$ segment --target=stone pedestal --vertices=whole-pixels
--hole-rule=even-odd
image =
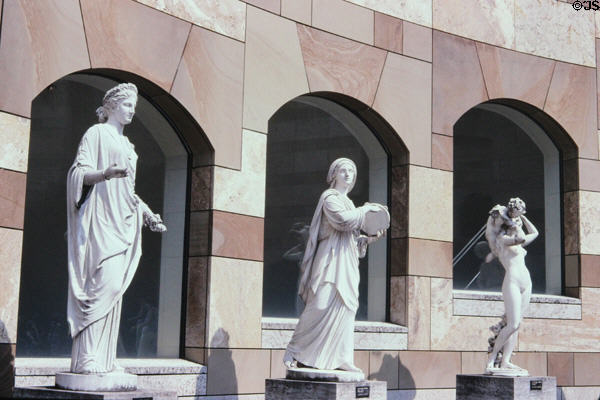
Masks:
[[[60,372],[56,374],[55,381],[58,388],[71,390],[82,391],[107,392],[120,392],[135,391],[137,388],[137,375],[127,373],[120,371],[101,374],[79,374],[67,372]]]
[[[124,392],[92,392],[68,390],[51,387],[19,387],[14,389],[13,398],[32,399],[91,400],[177,400],[177,392],[149,390],[139,390]]]
[[[331,400],[352,400],[361,398],[375,400],[385,400],[387,397],[387,383],[378,381],[340,382],[308,381],[304,380],[282,379],[266,379],[265,396],[265,400],[304,400],[308,399]]]
[[[485,400],[489,399],[502,400],[519,400],[523,399],[542,400],[556,400],[556,378],[543,376],[519,376],[475,375],[457,375],[456,386],[456,400]]]

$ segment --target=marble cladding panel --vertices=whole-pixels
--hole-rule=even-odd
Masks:
[[[399,389],[429,388],[451,388],[455,386],[456,374],[460,373],[461,369],[461,352],[439,352],[417,351],[399,351]]]
[[[246,3],[265,10],[275,14],[280,14],[281,10],[281,0],[240,0]]]
[[[285,379],[287,369],[284,364],[283,359],[286,350],[271,350],[270,376],[271,379]]]
[[[212,194],[213,166],[208,167],[201,167],[192,169],[191,196],[191,203],[190,205],[191,211],[196,211],[209,210],[211,207]]]
[[[206,384],[207,374],[182,374],[178,375],[138,375],[138,385],[144,389],[157,390],[164,390],[167,388],[172,391],[176,391],[178,396],[196,396],[206,394]]]
[[[3,288],[0,292],[0,343],[16,343],[17,337],[17,328],[19,297],[21,262],[21,256],[23,232],[19,230],[0,228],[0,256],[0,275],[2,278]]]
[[[311,92],[324,91],[332,91],[342,93],[355,98],[368,105],[373,103],[386,57],[385,51],[325,32],[298,24],[297,28],[309,85]]]
[[[27,172],[28,153],[29,147],[30,123],[29,119],[20,117],[6,113],[0,112],[0,141],[2,145],[0,148],[0,168],[4,168],[16,171]],[[0,59],[0,64],[3,62]]]
[[[433,0],[433,28],[483,42],[507,48],[515,48],[515,26],[514,22],[515,0],[490,1],[486,0]]]
[[[422,389],[420,390],[394,390],[388,391],[387,396],[387,400],[455,400],[456,396],[456,389]]]
[[[408,274],[413,275],[452,278],[452,250],[453,246],[452,242],[444,242],[432,240],[426,240],[409,238],[408,245]]]
[[[485,85],[474,41],[433,30],[433,93],[432,116],[432,132],[453,136],[453,126],[460,117],[471,108],[488,99]]]
[[[285,349],[290,341],[292,337],[294,330],[270,329],[262,329],[261,346],[262,348],[275,349]]]
[[[482,43],[476,43],[477,51],[486,86],[490,99],[497,98],[514,98],[531,104],[539,108],[543,109],[555,66],[555,61],[531,55],[508,50]]]
[[[600,287],[600,256],[588,255],[581,255],[580,265],[581,271],[581,286],[588,287]]]
[[[574,383],[574,353],[547,353],[548,376],[555,376],[557,379],[557,386],[572,386]]]
[[[514,20],[515,24],[515,50],[572,63],[595,66],[595,54],[594,45],[595,29],[594,16],[595,12],[577,11],[569,4],[552,0],[519,0],[514,2],[515,6]]]
[[[600,385],[600,376],[597,374],[600,369],[600,353],[574,353],[574,385],[579,386],[583,386]]]
[[[546,100],[544,110],[558,122],[567,132],[577,145],[579,149],[579,157],[598,159],[597,110],[597,95],[595,87],[596,73],[595,69],[576,65],[557,62]]]
[[[388,53],[387,59],[385,64],[373,105],[373,109],[379,113],[393,128],[406,146],[410,154],[410,163],[425,166],[431,166],[431,160],[431,64],[422,61],[392,53]]]
[[[312,25],[317,28],[345,37],[365,43],[373,45],[374,41],[374,11],[354,5],[344,0],[313,0],[312,7]]]
[[[246,393],[263,393],[265,386],[265,379],[269,378],[270,370],[271,355],[269,350],[241,349],[210,349],[208,359],[207,390],[208,395],[228,394],[237,393],[241,394]]]
[[[454,175],[450,172],[411,165],[409,169],[409,237],[416,238],[452,242],[453,238],[452,188]]]
[[[92,68],[111,68],[125,70],[143,76],[167,91],[170,89],[177,70],[191,26],[191,24],[144,5],[129,1],[110,0],[102,2],[91,0],[81,0],[81,6]],[[140,21],[132,24],[131,21]]]
[[[587,191],[600,192],[600,161],[595,160],[583,159],[579,159],[579,189]]]
[[[561,400],[579,399],[584,400],[596,400],[597,396],[600,391],[600,387],[596,386],[597,387],[561,387],[556,389],[561,393]]]
[[[4,4],[1,30],[2,42],[0,49],[0,109],[9,112],[27,117],[30,115],[31,101],[47,86],[63,76],[72,72],[90,67],[79,3],[77,0],[69,0],[59,1],[32,2],[9,1]]]
[[[387,390],[398,389],[398,365],[399,367],[398,351],[370,351],[369,368],[369,373],[366,379],[380,381],[387,381]]]
[[[19,229],[23,229],[25,199],[26,175],[27,174],[0,169],[0,226]]]
[[[202,348],[186,347],[185,350],[184,355],[185,359],[193,362],[205,365],[206,363],[206,349]]]
[[[598,128],[600,128],[600,87],[598,84],[596,88],[597,92],[597,112]],[[600,65],[600,40],[596,38],[595,42],[596,58],[596,66]],[[598,37],[598,25],[600,22],[600,13],[594,12],[595,16],[596,24],[597,28],[596,29],[596,34]],[[596,67],[596,71],[597,83],[600,79],[600,71]]]
[[[312,17],[312,0],[281,0],[281,15],[287,18],[289,18],[306,25],[311,25]]]
[[[431,291],[430,278],[414,276],[407,276],[408,288],[408,348],[411,350],[430,350],[431,325]]]
[[[461,352],[461,363],[462,367],[461,372],[463,374],[482,374],[487,364],[488,352]]]
[[[242,131],[244,55],[244,44],[237,41],[202,28],[192,27],[188,41],[170,93],[178,99],[195,118],[206,134],[215,151],[215,164],[239,170],[241,161]]]
[[[404,238],[408,236],[409,194],[409,166],[397,166],[392,168],[392,202],[390,207],[391,221],[390,233],[392,238]]]
[[[274,113],[278,109],[288,101],[299,95],[307,93],[309,89],[296,26],[294,22],[252,7],[248,7],[247,14],[246,44],[245,49],[244,99],[243,118],[243,127],[265,133],[268,131],[268,120]]]
[[[12,396],[12,392],[14,387],[15,375],[14,363],[16,352],[16,344],[0,344],[0,397],[9,398]],[[0,11],[2,4],[0,0]]]
[[[453,137],[451,136],[440,135],[433,133],[432,136],[432,168],[440,169],[448,171],[453,171]]]
[[[375,332],[355,332],[354,337],[354,348],[357,350],[403,350],[407,349],[407,333]]]
[[[579,212],[582,217],[580,219],[580,238],[581,254],[600,255],[600,192],[595,192],[579,191]]]
[[[563,228],[565,253],[566,255],[579,253],[579,196],[578,190],[573,192],[568,192],[563,195],[563,211],[564,215]]]
[[[400,238],[398,239],[391,239],[391,264],[390,268],[392,277],[408,275],[408,238]]]
[[[367,377],[370,373],[370,351],[354,351],[354,364],[363,371],[363,372]]]
[[[257,261],[263,261],[264,219],[260,218],[218,211],[214,211],[213,218],[212,253],[217,256],[226,257],[247,259]]]
[[[431,350],[480,351],[487,351],[488,345],[489,327],[495,324],[499,321],[499,317],[473,317],[453,316],[452,285],[452,280],[444,278],[431,278]],[[458,336],[462,340],[455,340]]]
[[[256,348],[261,347],[262,282],[263,278],[263,266],[261,262],[215,257],[211,257],[210,261],[209,278],[208,337],[209,347]]]
[[[210,250],[209,246],[210,230],[210,212],[207,211],[190,212],[189,243],[189,256],[193,257],[209,255]]]
[[[530,303],[524,314],[525,318],[566,319],[570,319],[577,320],[581,319],[581,305],[577,304],[561,304],[539,303]],[[461,299],[453,299],[453,311],[454,315],[471,316],[477,316],[500,317],[504,314],[504,301],[477,300]]]
[[[21,387],[42,386],[51,387],[55,386],[55,376],[54,375],[50,376],[15,376],[15,387]]]
[[[569,255],[564,257],[565,282],[565,287],[578,287],[580,284],[580,268],[579,255]]]
[[[215,167],[213,195],[213,209],[264,218],[265,196],[266,162],[266,154],[267,136],[253,131],[243,130],[242,166],[241,171],[237,171],[225,168]]]
[[[547,365],[547,353],[543,352],[519,352],[521,351],[513,353],[515,354],[511,357],[511,362],[527,370],[531,376],[548,376]]]
[[[186,319],[185,324],[185,345],[189,347],[205,347],[207,291],[208,271],[208,257],[190,257],[188,263],[187,286]]]
[[[428,27],[423,26],[404,21],[403,24],[403,53],[404,55],[430,62],[432,61],[432,29]]]
[[[149,6],[197,25],[241,41],[245,40],[246,4],[237,0],[208,0],[198,1],[176,0],[135,0],[138,2]]]
[[[403,40],[403,21],[385,14],[375,12],[374,33],[374,46],[382,48],[397,53],[402,54]]]
[[[432,1],[430,0],[415,1],[407,0],[347,0],[350,2],[373,10],[381,13],[390,15],[403,20],[426,26],[431,27],[432,23]]]
[[[407,276],[392,276],[390,279],[390,322],[406,326],[407,323],[406,280],[407,280]]]

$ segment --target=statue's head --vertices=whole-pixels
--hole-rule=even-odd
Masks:
[[[510,199],[507,207],[508,209],[508,214],[510,218],[515,218],[520,216],[526,213],[526,205],[524,201],[517,197],[516,198],[512,198]]]
[[[327,182],[331,188],[335,187],[339,179],[344,179],[341,175],[343,173],[350,173],[348,177],[351,180],[347,182],[348,186],[348,193],[352,190],[356,182],[357,170],[355,163],[351,160],[347,158],[337,158],[331,165],[327,177]]]
[[[111,114],[115,113],[119,113],[122,120],[118,121],[124,124],[131,122],[137,101],[138,91],[136,86],[131,83],[121,83],[107,91],[103,98],[102,106],[97,109],[96,112],[100,122],[106,122]],[[120,110],[120,106],[124,105],[123,103],[128,103],[124,106],[128,109]]]

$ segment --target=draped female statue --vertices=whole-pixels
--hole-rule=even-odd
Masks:
[[[358,308],[359,258],[365,256],[367,245],[381,237],[385,230],[380,230],[375,237],[367,237],[359,233],[369,211],[380,212],[382,205],[367,203],[357,209],[347,195],[355,185],[357,172],[355,163],[348,158],[339,158],[331,164],[327,178],[330,188],[324,191],[320,197],[309,230],[309,236],[301,266],[299,292],[305,306],[284,357],[284,362],[287,367],[310,367],[320,369],[338,369],[357,372],[362,372],[354,364],[354,320]]]
[[[67,314],[73,343],[72,348],[71,372],[89,374],[110,372],[120,369],[116,363],[116,353],[121,311],[122,296],[131,282],[137,268],[141,253],[141,229],[144,224],[154,231],[161,232],[166,230],[159,215],[154,213],[135,193],[136,162],[138,157],[133,146],[123,133],[124,127],[132,121],[137,101],[137,88],[133,84],[123,83],[107,91],[101,107],[96,111],[100,122],[88,129],[81,139],[74,162],[69,170],[67,179],[68,253],[69,286]]]

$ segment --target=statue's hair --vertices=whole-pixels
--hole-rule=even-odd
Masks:
[[[125,99],[133,94],[137,97],[138,93],[138,89],[134,84],[130,83],[121,83],[107,91],[103,98],[102,106],[99,107],[96,111],[100,123],[106,122],[108,118],[110,112],[116,108],[120,101]]]
[[[524,214],[526,213],[526,203],[522,200],[520,198],[516,197],[517,198],[511,198],[508,203],[508,209],[515,209]]]

